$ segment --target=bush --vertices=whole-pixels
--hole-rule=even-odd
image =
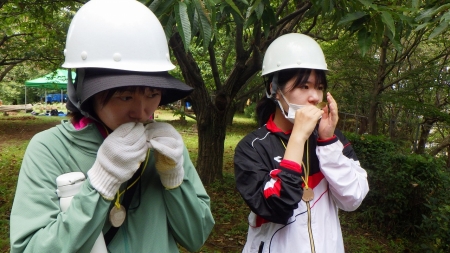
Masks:
[[[427,247],[442,248],[444,243],[448,247],[450,239],[448,225],[443,224],[444,217],[449,217],[450,207],[441,204],[449,202],[450,198],[446,193],[449,187],[449,176],[445,169],[444,160],[425,155],[403,154],[399,146],[384,137],[366,135],[360,136],[351,133],[346,135],[352,144],[363,168],[367,170],[370,190],[367,196],[358,210],[360,219],[367,224],[373,225],[382,231],[392,235],[409,236],[416,238],[429,238],[423,242],[439,239],[439,246],[432,246],[437,243]]]
[[[435,203],[429,205],[431,212],[430,216],[424,216],[423,223],[419,228],[425,232],[423,236],[423,242],[420,247],[426,252],[450,252],[450,224],[449,220],[450,216],[450,204]]]
[[[256,110],[256,105],[258,104],[254,103],[249,104],[251,105],[245,107],[244,109],[244,113],[246,117],[255,119],[255,120],[257,119]]]
[[[423,242],[421,245],[422,249],[427,252],[450,252],[450,198],[447,193],[450,187],[450,180],[447,172],[443,171],[443,185],[440,185],[441,191],[437,192],[431,196],[426,206],[430,209],[430,215],[423,215],[423,219],[422,223],[419,227],[423,233]]]

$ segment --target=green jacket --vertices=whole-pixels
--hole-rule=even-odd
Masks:
[[[104,139],[94,123],[80,130],[76,130],[70,122],[64,121],[59,125],[34,136],[27,147],[20,172],[10,219],[11,252],[51,253],[76,252],[89,253],[101,230],[106,233],[111,225],[107,218],[114,202],[105,200],[90,184],[86,179],[80,191],[72,200],[70,208],[65,212],[60,212],[59,199],[56,193],[56,179],[59,175],[70,172],[81,171],[86,175],[96,159],[96,153]],[[184,180],[180,187],[167,191],[161,183],[155,168],[153,150],[150,154],[147,166],[140,180],[140,188],[136,189],[125,221],[117,232],[107,249],[112,253],[131,253],[151,252],[160,253],[179,252],[177,243],[191,251],[196,251],[203,245],[211,231],[214,223],[210,208],[210,200],[202,184],[185,147],[184,154]],[[127,183],[120,186],[122,191]]]

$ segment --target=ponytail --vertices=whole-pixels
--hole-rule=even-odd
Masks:
[[[276,109],[276,105],[272,99],[268,98],[264,95],[262,99],[257,103],[256,109],[258,125],[260,127],[267,123],[271,115],[275,113]]]

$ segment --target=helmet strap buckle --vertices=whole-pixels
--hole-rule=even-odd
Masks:
[[[76,73],[77,75],[76,80],[77,81],[73,82],[72,75],[72,70],[68,68],[68,82],[67,89],[68,97],[71,103],[84,115],[86,115],[86,113],[85,112],[81,110],[80,105],[81,107],[81,102],[80,100],[83,81],[85,72],[84,69],[77,69]]]

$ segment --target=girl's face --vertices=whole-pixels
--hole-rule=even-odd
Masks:
[[[124,90],[115,92],[107,102],[103,104],[105,93],[102,92],[95,95],[94,100],[94,110],[98,117],[106,126],[112,130],[114,130],[122,124],[130,122],[141,122],[143,123],[149,120],[152,115],[159,105],[161,98],[161,90],[159,89],[145,88],[143,93],[141,89],[136,89],[133,91]]]
[[[304,86],[301,85],[294,88],[293,87],[298,76],[295,76],[288,81],[285,86],[282,92],[284,96],[285,96],[289,103],[300,105],[306,105],[310,104],[312,105],[316,105],[320,102],[322,102],[323,98],[324,87],[322,84],[316,85],[316,75],[315,71],[312,71],[307,81]],[[277,94],[277,99],[282,102],[283,107],[288,108],[288,105],[279,92]]]

